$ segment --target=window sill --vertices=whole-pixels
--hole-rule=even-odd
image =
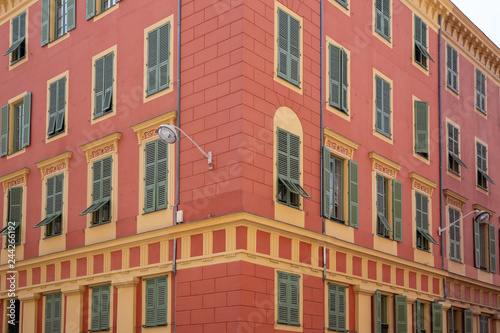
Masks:
[[[47,46],[49,48],[50,48],[69,38],[70,32],[69,34],[69,31],[59,37],[56,38],[50,41],[49,42]]]
[[[61,236],[63,234],[61,233],[59,234],[47,236],[44,237],[43,240],[51,239],[57,237],[57,236]]]
[[[162,209],[158,209],[153,211],[147,212],[145,212],[141,215],[144,215],[142,216],[154,213],[165,210],[168,208],[164,208]]]
[[[111,223],[111,219],[110,221],[104,222],[97,224],[90,224],[92,225],[88,227],[90,228],[98,227],[100,226],[107,225]]]

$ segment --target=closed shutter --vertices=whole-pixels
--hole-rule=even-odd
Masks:
[[[26,147],[30,145],[30,136],[31,114],[31,93],[29,93],[24,96],[23,101],[22,123],[22,148]]]
[[[416,332],[419,333],[420,333],[423,327],[422,318],[422,313],[421,304],[420,300],[417,299],[415,305],[415,313],[416,317],[415,322]]]
[[[156,141],[154,142],[150,142],[145,145],[145,196],[144,211],[145,213],[155,211],[156,193]]]
[[[145,314],[145,326],[156,326],[156,304],[155,300],[157,299],[156,279],[146,279],[146,285]]]
[[[106,157],[108,158],[103,159],[102,166],[102,191],[101,193],[102,199],[106,199],[109,200],[111,199],[112,181],[112,158],[110,157]]]
[[[41,46],[48,44],[50,36],[50,0],[42,0],[42,4],[41,25]]]
[[[395,295],[395,327],[396,325],[395,333],[407,333],[407,297],[402,295]]]
[[[168,286],[167,282],[168,282],[167,276],[161,276],[156,279],[157,285],[157,296],[158,294],[157,303],[157,312],[156,325],[159,326],[167,325],[167,320],[168,290]]]
[[[390,41],[390,0],[375,0],[375,12],[376,18],[375,25],[376,30],[381,36]]]
[[[464,333],[473,333],[473,312],[469,310],[465,310],[464,313]]]
[[[167,144],[160,140],[159,140],[145,144],[145,149],[145,201],[144,210],[146,213],[161,209],[165,209],[167,206],[167,185],[168,163]]]
[[[16,245],[20,244],[21,240],[20,236],[21,234],[22,210],[22,187],[17,187],[9,189],[9,211],[8,222],[15,222],[16,229],[15,234]]]
[[[300,276],[293,274],[281,272],[278,272],[278,323],[293,326],[300,326],[300,286],[300,281],[299,283]]]
[[[497,265],[496,260],[496,241],[495,226],[491,224],[489,225],[488,226],[489,246],[489,271],[492,273],[496,273],[497,268],[496,270]]]
[[[375,293],[373,297],[374,311],[374,319],[375,333],[382,333],[382,306],[381,295],[380,291],[376,290]]]
[[[45,315],[45,332],[50,333],[61,333],[61,293],[52,293],[54,294],[49,294],[45,296],[45,310],[46,308]]]
[[[8,103],[7,105],[2,106],[1,111],[1,122],[0,127],[1,125],[0,140],[0,157],[5,156],[8,154],[9,123],[9,111],[10,107]]]
[[[156,29],[148,33],[148,46],[147,79],[147,94],[149,95],[158,92],[158,58],[159,40],[158,42],[159,29]]]
[[[49,216],[53,215],[55,211],[54,207],[55,205],[55,177],[50,177],[52,178],[47,179],[47,189],[46,210],[46,215]]]
[[[475,262],[474,260],[475,266],[476,268],[480,268],[481,264],[481,250],[480,252],[481,243],[480,230],[479,231],[480,226],[479,223],[474,220],[473,222],[474,226],[474,254]]]
[[[94,204],[100,202],[102,198],[102,168],[103,160],[98,160],[93,163],[93,184],[92,201]]]
[[[403,234],[402,211],[402,183],[393,179],[392,185],[393,193],[393,225],[394,229],[393,238],[396,241],[403,242]]]
[[[377,76],[376,77],[376,127],[377,131],[378,131],[386,136],[391,137],[391,130],[390,119],[391,115],[390,102],[390,92],[391,88],[389,83]]]
[[[435,333],[443,333],[443,308],[442,304],[434,303],[432,303],[432,332]]]
[[[63,198],[63,180],[64,174],[60,174],[52,178],[55,178],[55,182],[54,187],[55,185],[54,196],[54,213],[62,214]]]
[[[289,38],[290,44],[290,49],[289,53],[290,59],[289,58],[290,68],[290,82],[295,85],[300,86],[300,22],[293,17],[289,16],[289,30],[290,34]]]
[[[325,146],[323,146],[322,156],[323,168],[323,216],[327,218],[331,218],[331,213],[330,215],[331,209],[330,203],[331,197],[331,190],[330,183],[332,175],[331,166],[331,157],[330,150]]]
[[[101,286],[101,291],[100,295],[101,299],[100,316],[100,330],[108,330],[109,326],[110,314],[110,286],[108,285],[103,285],[105,286]]]
[[[289,324],[293,326],[300,326],[300,289],[299,276],[294,274],[290,274],[289,278],[290,278],[289,288],[290,292],[290,319]]]
[[[69,31],[75,28],[76,24],[76,5],[75,0],[68,0],[67,5],[68,10],[67,13],[67,31]]]
[[[341,108],[344,112],[348,113],[348,57],[347,53],[343,48],[341,53],[342,57],[342,83],[341,88],[342,86],[341,95]]]
[[[102,108],[103,113],[112,110],[113,102],[113,74],[114,54],[113,52],[105,56],[104,75],[104,98]]]
[[[349,198],[349,225],[358,229],[359,225],[359,195],[358,182],[359,184],[358,177],[358,164],[350,159],[348,163],[349,171],[349,194],[348,192]]]
[[[341,104],[341,49],[334,45],[330,44],[329,48],[330,54],[330,95],[329,102],[332,107],[340,108]]]
[[[452,208],[449,208],[449,221],[450,229],[449,227],[450,247],[450,258],[456,260],[461,260],[460,237],[461,239],[460,230],[460,221],[456,222],[453,226],[451,224],[456,221],[460,218],[460,212]]]
[[[53,308],[53,304],[52,300],[54,294],[49,294],[45,296],[45,332],[52,332],[52,326]]]
[[[170,79],[169,75],[170,73],[170,23],[167,23],[159,28],[159,65],[158,69],[159,75],[159,85],[158,89],[161,90],[165,89],[169,87]]]
[[[101,286],[97,286],[92,288],[92,300],[91,321],[91,331],[99,331],[101,326],[100,324],[101,320],[100,316],[101,310]]]
[[[428,103],[420,101],[415,101],[415,152],[420,153],[427,154],[429,153],[428,144]]]
[[[96,0],[86,0],[86,19],[88,20],[93,17],[95,16],[95,11],[96,3],[95,5]]]
[[[280,8],[278,8],[278,68],[277,70],[278,76],[286,80],[295,85],[300,86],[300,22],[288,14]]]
[[[277,318],[278,324],[288,324],[289,320],[289,297],[287,293],[288,289],[287,287],[289,278],[287,273],[279,272],[276,274],[278,275],[277,279],[278,287],[278,298],[277,311],[278,313]]]
[[[289,54],[288,46],[289,42],[289,35],[288,14],[279,8],[278,9],[278,66],[277,70],[278,76],[287,79],[289,75],[289,70],[287,65]]]
[[[344,332],[346,329],[346,287],[328,283],[328,329],[332,331]]]
[[[156,206],[158,210],[167,208],[167,186],[168,164],[168,149],[167,143],[159,139],[156,144],[157,150],[157,162],[156,166],[157,170],[157,181]]]
[[[95,65],[95,77],[94,114],[94,118],[98,118],[108,111],[112,110],[113,100],[113,76],[114,54],[113,52],[109,54],[96,60]]]

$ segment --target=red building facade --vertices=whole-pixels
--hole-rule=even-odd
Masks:
[[[1,251],[0,308],[19,322],[12,326],[7,315],[0,319],[2,331],[43,332],[107,331],[112,332],[346,332],[444,332],[497,332],[499,288],[495,206],[498,194],[494,184],[500,50],[449,1],[377,0],[362,3],[346,0],[313,1],[188,1],[172,2],[116,0],[44,1],[0,2],[0,47],[6,50],[1,78],[1,135],[0,180],[3,185],[3,203],[0,207],[5,245]],[[158,138],[159,125],[176,125],[214,158],[211,164],[183,134],[170,146]]]

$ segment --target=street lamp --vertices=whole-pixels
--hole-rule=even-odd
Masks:
[[[184,132],[178,127],[173,125],[160,125],[158,129],[158,134],[161,140],[168,144],[172,144],[175,143],[178,138],[178,135],[176,130],[174,129],[177,129],[185,135],[200,151],[208,160],[208,164],[212,164],[212,152],[210,151],[207,153],[197,144]]]
[[[481,210],[474,210],[448,225],[447,227],[443,228],[439,228],[439,235],[440,235],[445,231],[458,222],[463,219],[467,216],[473,213],[478,213],[475,217],[475,221],[480,224],[483,224],[488,222],[490,217],[490,215],[487,211]]]

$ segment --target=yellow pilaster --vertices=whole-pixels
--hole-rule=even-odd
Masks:
[[[372,289],[367,286],[358,285],[354,286],[355,300],[355,305],[356,309],[355,314],[355,321],[356,325],[355,330],[358,332],[370,332],[372,323],[372,297],[376,289]]]
[[[85,287],[80,285],[74,285],[63,286],[61,290],[63,299],[63,307],[64,305],[64,298],[66,303],[66,314],[65,333],[77,333],[81,332],[82,328],[83,299],[83,295],[85,291]]]
[[[117,332],[124,333],[131,333],[135,332],[136,320],[136,287],[139,281],[138,277],[127,276],[125,277],[120,277],[112,281],[112,286],[117,287],[119,300],[117,310]]]
[[[22,308],[20,321],[23,328],[23,332],[37,332],[37,327],[38,301],[41,295],[40,293],[26,292],[27,293],[20,292],[18,297],[21,303]]]

